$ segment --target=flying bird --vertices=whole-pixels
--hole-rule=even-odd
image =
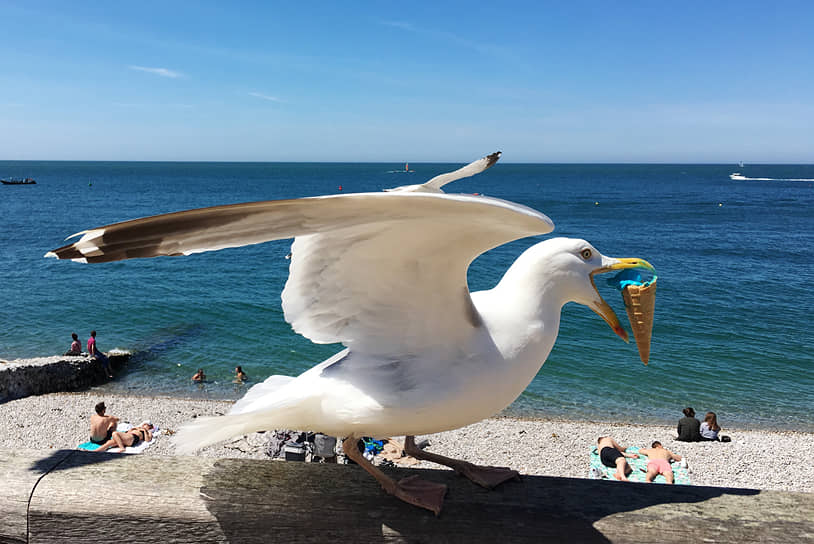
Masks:
[[[412,475],[395,482],[357,452],[358,438],[404,436],[407,454],[447,466],[489,489],[519,475],[506,467],[484,467],[421,450],[415,445],[414,436],[450,430],[490,417],[511,404],[534,378],[556,341],[562,306],[571,301],[591,307],[626,342],[627,334],[594,285],[594,275],[621,269],[654,269],[643,259],[606,257],[584,239],[553,238],[535,244],[520,255],[493,289],[469,292],[466,269],[479,254],[508,242],[553,231],[553,222],[545,215],[523,205],[491,197],[443,193],[443,184],[484,171],[499,159],[499,152],[421,184],[378,193],[346,194],[209,207],[132,220],[79,232],[79,240],[45,255],[91,263],[145,257],[185,255],[294,237],[282,304],[285,318],[295,331],[316,343],[342,343],[346,348],[297,377],[273,376],[251,388],[224,417],[200,418],[183,426],[174,438],[180,454],[246,433],[283,428],[306,429],[344,438],[344,453],[375,478],[389,495],[439,514],[447,488]]]

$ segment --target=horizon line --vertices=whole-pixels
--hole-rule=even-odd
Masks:
[[[122,160],[118,159],[0,159],[0,163],[15,162],[52,162],[75,163],[79,162],[104,163],[187,163],[248,164],[410,164],[458,164],[465,161],[387,161],[383,160],[369,161],[299,160],[171,160],[133,159]],[[714,166],[731,166],[739,168],[746,168],[750,166],[814,166],[814,162],[752,162],[741,165],[737,162],[698,162],[622,161],[615,162],[601,161],[597,162],[585,161],[548,161],[544,162],[528,161],[500,161],[499,164],[554,165],[646,165],[679,166],[683,165]]]

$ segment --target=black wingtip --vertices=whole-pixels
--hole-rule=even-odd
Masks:
[[[485,169],[487,169],[494,165],[499,159],[502,153],[501,151],[497,151],[485,157],[487,160],[487,164]]]

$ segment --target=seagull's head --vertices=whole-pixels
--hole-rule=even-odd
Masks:
[[[636,258],[614,258],[603,255],[591,244],[585,240],[566,238],[554,238],[537,245],[545,246],[547,274],[557,279],[556,287],[566,302],[571,301],[587,306],[604,319],[617,335],[627,342],[628,334],[621,324],[615,313],[600,294],[594,281],[594,276],[614,271],[633,268],[655,272],[654,267],[644,259]]]

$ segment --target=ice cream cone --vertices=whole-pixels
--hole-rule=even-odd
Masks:
[[[649,285],[629,285],[622,290],[623,299],[640,356],[641,360],[647,365],[649,359],[650,347],[655,304],[656,286],[655,278]]]

